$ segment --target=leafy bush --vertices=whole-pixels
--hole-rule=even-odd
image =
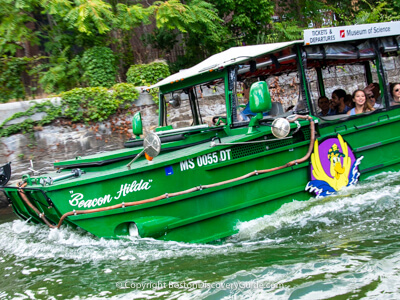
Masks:
[[[133,84],[125,83],[120,83],[113,86],[112,89],[114,92],[113,94],[114,100],[115,98],[119,105],[125,102],[132,102],[138,99],[139,95],[138,91]]]
[[[127,82],[132,84],[136,86],[149,86],[156,83],[161,80],[169,76],[170,74],[169,68],[167,64],[162,62],[155,62],[148,64],[136,65],[132,65],[129,69],[127,73]],[[155,103],[158,104],[159,100],[158,95],[159,88],[155,89],[151,89],[150,93]]]
[[[149,64],[133,65],[130,67],[127,73],[127,82],[135,85],[136,86],[146,86],[154,84],[170,75],[170,72],[167,64],[162,62],[154,62]]]
[[[76,56],[72,59],[68,59],[67,54],[69,48],[66,48],[61,54],[57,56],[53,56],[49,57],[49,62],[38,66],[33,70],[39,73],[39,82],[46,93],[56,93],[66,91],[70,89],[74,88],[78,86],[82,75],[81,70],[82,67],[80,63],[81,58],[78,56]]]
[[[25,99],[25,90],[23,84],[21,80],[21,76],[26,64],[26,58],[5,57],[0,59],[0,102],[5,103],[12,99]]]
[[[108,118],[108,116],[116,112],[119,105],[111,93],[109,93],[107,89],[102,87],[94,87],[90,88],[78,88],[65,92],[61,94],[61,104],[65,108],[62,115],[70,119],[74,122],[79,121],[87,122],[92,121],[102,121]]]
[[[110,88],[115,82],[116,72],[117,74],[116,65],[116,59],[111,49],[105,47],[99,46],[95,46],[84,52],[82,59],[82,64],[85,70],[83,77],[87,81],[89,86],[95,87],[98,86]]]
[[[110,93],[107,89],[102,87],[78,88],[65,92],[61,94],[61,105],[65,108],[63,112],[63,117],[66,117],[70,119],[74,122],[79,121],[87,122],[92,121],[104,121],[112,114],[116,112],[120,105],[127,101],[132,102],[138,98],[138,92],[133,85],[124,83],[113,85],[114,92]]]

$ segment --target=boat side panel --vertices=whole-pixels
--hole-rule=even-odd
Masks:
[[[399,158],[398,151],[400,144],[400,135],[397,133],[400,132],[400,117],[396,113],[400,113],[400,110],[394,110],[387,112],[377,113],[360,117],[356,119],[350,119],[345,122],[338,123],[320,130],[322,134],[332,132],[324,137],[338,134],[342,135],[343,139],[351,146],[354,152],[357,157],[363,156],[360,168],[361,173],[366,172],[371,169],[379,169],[389,165],[396,164]]]
[[[246,221],[273,213],[284,203],[289,202],[294,199],[305,200],[310,198],[309,194],[304,191],[304,187],[308,180],[308,167],[307,163],[298,169],[283,172],[278,175],[265,177],[257,180],[253,180],[214,191],[200,191],[182,198],[178,201],[171,200],[170,202],[163,200],[157,205],[146,207],[129,212],[121,210],[117,213],[107,216],[98,216],[93,218],[89,216],[76,216],[72,221],[78,226],[99,236],[112,237],[127,234],[127,229],[130,222],[135,222],[138,226],[142,237],[147,237],[146,232],[154,233],[151,237],[167,240],[173,240],[189,242],[208,242],[214,239],[229,236],[237,231],[236,225],[240,222]],[[152,225],[139,223],[148,217],[167,220],[169,222],[153,224],[156,228],[151,228]],[[190,232],[196,232],[188,236],[186,231],[190,226]],[[283,192],[281,186],[286,186]]]

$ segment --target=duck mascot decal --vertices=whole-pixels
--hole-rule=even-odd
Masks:
[[[311,181],[309,181],[305,189],[318,197],[322,197],[333,194],[347,186],[354,185],[358,180],[360,174],[358,167],[363,157],[356,159],[351,149],[349,148],[347,143],[343,140],[342,136],[338,134],[338,136],[334,138],[328,138],[319,144],[317,139],[314,144],[314,151],[311,156],[311,166],[310,170],[311,176]]]

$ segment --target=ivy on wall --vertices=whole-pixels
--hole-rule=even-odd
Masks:
[[[17,133],[22,132],[24,133],[33,131],[35,126],[42,126],[50,123],[61,115],[61,109],[53,105],[49,100],[45,102],[36,104],[32,106],[24,112],[19,112],[4,121],[0,126],[0,137],[7,136]],[[11,121],[23,117],[28,117],[41,112],[47,113],[45,117],[38,121],[35,121],[29,118],[26,119],[18,124],[14,124],[10,126],[6,126],[7,123]]]
[[[136,86],[149,86],[156,83],[165,78],[169,76],[170,74],[169,68],[167,64],[163,62],[155,62],[148,64],[132,65],[129,69],[127,73],[127,82],[135,85]],[[153,89],[149,92],[157,105],[159,101],[158,96],[159,88]]]
[[[111,92],[102,87],[86,88],[77,88],[61,94],[61,106],[55,106],[49,101],[34,105],[24,112],[17,113],[4,121],[0,126],[0,137],[10,136],[10,135],[21,132],[25,133],[33,131],[35,126],[40,126],[48,124],[59,118],[69,119],[73,122],[80,122],[87,123],[91,121],[96,122],[101,122],[106,120],[120,108],[130,108],[130,103],[138,99],[139,93],[132,84],[122,83],[113,86]],[[39,121],[35,121],[29,118],[17,124],[7,126],[7,123],[18,118],[31,116],[40,112],[45,112],[46,116]]]
[[[62,93],[61,94],[61,104],[63,107],[63,116],[69,119],[73,122],[81,121],[85,122],[94,121],[103,121],[109,115],[115,112],[118,106],[116,102],[106,88],[100,87],[93,87],[91,88],[78,88]]]
[[[146,86],[154,84],[170,75],[170,72],[167,64],[162,62],[152,62],[154,63],[146,64],[132,65],[129,69],[127,73],[127,82],[135,85],[136,86]]]
[[[125,83],[118,83],[113,86],[112,89],[115,92],[114,97],[118,104],[119,105],[123,104],[125,102],[132,102],[138,99],[139,97],[139,93],[138,91],[133,84]]]
[[[117,71],[116,66],[116,58],[111,49],[107,47],[100,46],[96,46],[91,48],[84,52],[82,59],[82,66],[84,67],[85,71],[83,75],[84,80],[88,82],[89,86],[96,87],[104,87],[109,88],[115,84],[115,80]]]

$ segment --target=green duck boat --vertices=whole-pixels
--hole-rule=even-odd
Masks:
[[[17,215],[22,219],[56,228],[67,225],[81,228],[99,237],[114,238],[130,236],[187,242],[206,243],[230,236],[238,232],[237,224],[271,214],[287,202],[331,195],[371,175],[386,171],[399,171],[400,157],[397,153],[400,143],[400,105],[396,105],[396,97],[391,95],[391,88],[399,77],[400,22],[383,23],[305,30],[304,40],[262,45],[235,47],[213,56],[190,68],[168,77],[150,88],[159,88],[159,126],[143,138],[140,112],[133,117],[133,132],[137,138],[126,142],[124,149],[54,163],[56,172],[33,177],[26,173],[16,185],[7,184],[11,174],[10,162],[0,168],[0,185]],[[364,101],[356,100],[355,114],[345,113],[349,108],[343,104],[348,96],[329,102],[339,85],[349,94],[355,90],[365,90]],[[181,122],[174,121],[179,114]]]

